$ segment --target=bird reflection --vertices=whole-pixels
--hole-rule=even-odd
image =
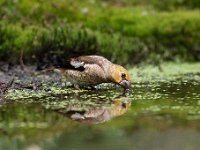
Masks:
[[[73,104],[73,106],[70,106],[70,104],[67,108],[67,111],[63,112],[59,112],[65,115],[67,117],[71,119],[82,123],[89,124],[96,124],[105,122],[110,120],[115,117],[123,115],[130,107],[131,105],[131,100],[125,97],[121,98],[118,98],[109,102],[110,103],[100,105],[102,106],[93,107],[95,106],[84,107],[84,104],[80,105]]]

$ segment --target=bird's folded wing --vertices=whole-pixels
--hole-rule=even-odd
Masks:
[[[71,60],[70,63],[73,67],[74,65],[74,68],[77,68],[84,67],[85,63],[81,61],[73,60]]]
[[[97,65],[103,69],[104,71],[104,67],[107,63],[108,66],[111,62],[109,61],[105,58],[101,56],[91,55],[89,56],[81,56],[74,58],[71,59],[70,64],[76,68],[83,67],[85,66],[83,65],[89,64],[93,64]]]

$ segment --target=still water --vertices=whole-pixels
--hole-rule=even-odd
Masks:
[[[180,79],[161,82],[135,82],[132,89],[132,94],[129,98],[121,95],[122,91],[119,89],[105,90],[74,92],[70,93],[66,92],[38,98],[28,97],[24,99],[6,100],[2,102],[0,112],[0,149],[5,150],[73,150],[79,149],[86,150],[92,149],[99,150],[114,150],[119,149],[134,150],[161,150],[194,150],[199,149],[200,145],[200,82],[197,80],[186,80],[179,78]]]

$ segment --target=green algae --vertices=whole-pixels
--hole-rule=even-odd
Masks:
[[[173,81],[174,82],[194,82],[195,85],[197,83],[195,82],[200,82],[200,75],[199,77],[200,70],[199,72],[200,64],[198,63],[192,63],[194,64],[188,63],[182,63],[178,64],[170,63],[164,63],[159,66],[147,65],[138,67],[134,67],[130,69],[130,73],[132,77],[133,82],[137,83],[148,82],[152,83],[155,85],[159,83],[160,82],[169,82]]]

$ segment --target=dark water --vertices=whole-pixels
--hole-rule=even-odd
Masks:
[[[86,91],[81,93],[67,94],[60,94],[40,99],[29,98],[27,99],[19,99],[15,101],[11,101],[7,100],[1,104],[0,115],[0,149],[9,150],[53,150],[57,149],[60,150],[93,149],[100,150],[123,149],[132,150],[136,149],[144,150],[148,149],[153,150],[194,150],[199,149],[200,145],[200,82],[194,81],[189,81],[185,82],[181,80],[175,81],[151,83],[134,83],[131,97],[122,97],[120,89],[114,90]]]

